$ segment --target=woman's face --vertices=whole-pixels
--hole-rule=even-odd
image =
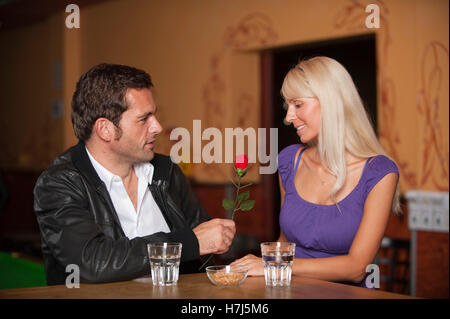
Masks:
[[[302,143],[307,143],[317,139],[319,131],[320,125],[320,103],[318,99],[309,97],[307,98],[298,98],[286,101],[288,107],[287,109],[287,113],[285,118],[286,122],[292,123],[295,128],[297,129],[297,133],[300,137]]]

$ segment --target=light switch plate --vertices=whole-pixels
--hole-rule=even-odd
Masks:
[[[408,209],[408,221],[410,230],[422,230],[426,231],[449,232],[449,192],[437,192],[413,190],[406,193],[405,196],[408,202],[409,211]]]

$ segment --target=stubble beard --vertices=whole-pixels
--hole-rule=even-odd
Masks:
[[[137,164],[146,163],[150,162],[154,157],[154,153],[153,149],[147,149],[144,144],[144,147],[136,146],[134,143],[130,143],[122,141],[122,144],[125,145],[125,148],[120,148],[116,150],[116,154],[124,161],[128,162],[133,165]],[[120,133],[120,136],[116,136],[115,141],[119,143],[123,136]],[[133,145],[134,144],[132,148],[128,146]]]

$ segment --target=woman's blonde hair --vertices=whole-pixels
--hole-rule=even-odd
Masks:
[[[336,194],[343,186],[346,180],[346,165],[345,154],[346,150],[357,157],[366,158],[382,154],[389,157],[384,150],[377,138],[358,92],[350,75],[340,63],[333,59],[324,56],[320,56],[302,61],[288,72],[284,80],[281,91],[285,100],[290,100],[302,97],[317,97],[321,107],[321,123],[317,141],[313,141],[310,145],[317,143],[318,151],[322,163],[337,179],[329,195],[335,201]],[[396,213],[400,213],[399,184],[398,182],[391,209]]]

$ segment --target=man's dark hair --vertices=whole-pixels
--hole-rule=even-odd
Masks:
[[[128,107],[125,97],[127,90],[131,88],[135,89],[150,88],[153,86],[150,75],[144,71],[129,66],[112,64],[101,64],[92,68],[87,72],[81,76],[77,84],[72,100],[72,109],[71,116],[75,134],[77,138],[83,141],[87,141],[90,137],[96,120],[101,117],[108,119],[118,128],[122,113],[126,111]]]

